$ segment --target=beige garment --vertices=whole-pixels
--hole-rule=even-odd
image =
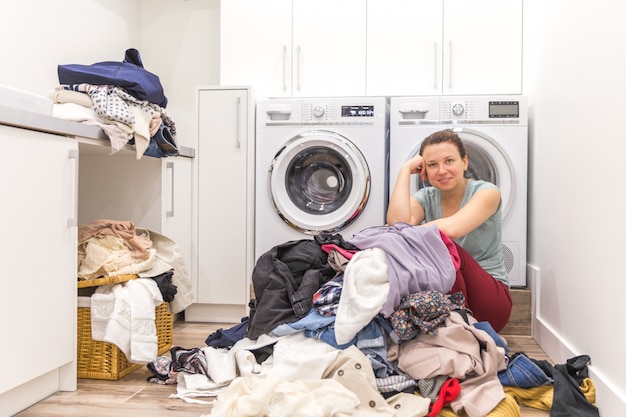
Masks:
[[[92,237],[88,239],[78,247],[78,278],[83,279],[96,279],[94,278],[122,275],[134,275],[153,267],[156,255],[156,250],[150,248],[148,259],[142,259],[133,257],[130,251],[124,244],[123,239],[113,235],[106,235],[101,238]]]
[[[98,119],[85,121],[82,123],[96,126],[102,129],[110,141],[111,149],[110,155],[117,153],[119,151],[133,138],[132,127],[129,126],[120,122],[113,121],[100,117],[96,118]]]
[[[134,132],[136,155],[136,159],[141,159],[149,144],[150,138],[150,124],[152,117],[151,113],[139,105],[133,103],[129,103],[129,108],[135,119],[135,123],[133,124]]]
[[[413,394],[400,393],[386,400],[377,389],[375,376],[369,359],[356,346],[352,345],[346,349],[340,351],[335,360],[324,372],[323,378],[336,380],[350,391],[358,395],[360,403],[355,409],[354,415],[359,417],[378,416],[409,417],[417,417],[426,416],[429,410],[430,400]]]
[[[158,131],[162,121],[160,114],[160,113],[156,112],[152,117],[150,121],[149,127],[149,131],[150,137],[154,136]]]
[[[328,264],[338,273],[342,273],[345,271],[346,267],[350,260],[347,258],[336,249],[331,249],[328,255]]]
[[[496,346],[495,341],[488,333],[473,326],[476,321],[472,316],[468,316],[471,324],[467,324],[459,313],[452,311],[445,321],[445,326],[440,327],[436,335],[420,334],[414,339],[401,343],[399,352],[398,368],[416,379],[421,379],[444,375],[461,380],[461,392],[457,398],[451,402],[452,409],[458,414],[463,410],[471,417],[484,417],[502,401],[505,397],[503,388],[497,376],[497,372],[506,368],[506,358],[503,348]]]
[[[145,237],[136,235],[136,227],[134,223],[130,221],[122,221],[102,219],[85,225],[78,225],[78,246],[82,245],[86,240],[92,237],[100,238],[109,235],[113,235],[122,238],[125,244],[129,249],[133,257],[141,259],[148,259],[150,255],[149,250],[152,246],[151,240]]]
[[[49,93],[48,96],[54,103],[74,103],[85,107],[92,108],[93,106],[93,102],[91,98],[87,93],[83,92],[75,91],[71,90],[67,90],[59,86]]]
[[[170,312],[174,314],[179,313],[193,303],[193,291],[191,279],[182,256],[176,242],[166,236],[154,231],[146,229],[136,229],[138,236],[144,237],[152,242],[152,248],[156,250],[156,259],[154,269],[144,271],[138,274],[142,277],[156,276],[171,269],[173,270],[172,282],[178,289],[173,301],[169,303]]]

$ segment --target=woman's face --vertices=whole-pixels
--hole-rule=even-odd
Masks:
[[[459,186],[464,185],[464,172],[467,168],[468,164],[468,157],[461,158],[458,148],[451,142],[444,142],[426,146],[421,153],[425,164],[427,177],[431,185],[442,190],[451,190]]]

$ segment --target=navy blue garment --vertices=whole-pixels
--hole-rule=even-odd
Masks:
[[[238,341],[244,338],[248,323],[248,317],[242,318],[240,323],[226,330],[220,329],[209,335],[205,341],[206,345],[215,348],[230,348]]]
[[[170,156],[179,156],[179,150],[175,140],[169,128],[163,124],[161,124],[157,132],[150,139],[148,147],[144,152],[144,155],[158,158],[162,158]]]
[[[505,351],[505,355],[509,355],[509,349],[508,345],[504,339],[496,332],[488,321],[483,321],[481,322],[477,322],[473,324],[474,327],[485,331],[489,334],[496,344],[496,346],[502,347]]]
[[[164,108],[167,106],[167,99],[164,93],[162,85],[158,76],[148,71],[144,67],[138,50],[131,48],[126,50],[123,62],[107,61],[95,63],[91,65],[71,64],[58,65],[58,76],[60,84],[81,84],[85,83],[93,85],[108,85],[122,87],[130,94],[139,100],[144,100],[158,105]]]

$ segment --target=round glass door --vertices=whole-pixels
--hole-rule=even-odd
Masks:
[[[502,199],[502,219],[506,219],[515,199],[515,190],[514,171],[512,163],[510,159],[502,147],[492,138],[480,132],[471,129],[461,128],[452,129],[457,133],[464,144],[469,158],[469,164],[468,169],[464,175],[468,178],[472,178],[487,181],[497,185],[500,190]],[[411,189],[415,192],[421,188],[430,184],[421,180],[418,175],[411,176]],[[419,151],[420,143],[412,151],[407,160],[416,155]]]
[[[314,130],[303,133],[289,140],[276,154],[269,169],[269,184],[272,201],[277,214],[290,226],[306,234],[316,234],[322,231],[337,232],[343,229],[356,220],[364,208],[369,196],[371,179],[367,162],[358,148],[348,139],[334,132]]]

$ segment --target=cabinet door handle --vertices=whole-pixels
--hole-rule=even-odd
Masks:
[[[166,210],[166,218],[170,218],[174,217],[174,201],[175,203],[174,194],[174,189],[175,191],[174,182],[174,168],[175,164],[172,162],[166,162],[166,183],[169,179],[169,210]]]
[[[452,72],[453,68],[452,59],[452,55],[453,51],[452,46],[452,42],[449,42],[448,48],[449,50],[449,75],[448,73],[449,88],[452,89]]]
[[[298,45],[297,50],[297,90],[299,91],[301,90],[300,79],[301,73],[300,75],[301,59],[301,47],[302,46]]]
[[[237,97],[236,100],[236,122],[235,120],[236,126],[236,140],[235,144],[237,148],[241,147],[240,133],[241,115],[241,97]]]
[[[67,219],[67,227],[77,227],[78,223],[77,217],[78,215],[78,172],[79,154],[77,149],[70,149],[68,153],[68,157],[72,163],[73,187],[74,189],[72,195],[72,204],[71,202],[72,212],[71,217]]]
[[[283,45],[283,91],[287,91],[286,75],[287,73],[287,49],[286,45]]]
[[[436,41],[434,44],[434,89],[437,90],[438,80],[437,67],[438,69],[438,54],[437,56],[438,48],[438,44]]]

